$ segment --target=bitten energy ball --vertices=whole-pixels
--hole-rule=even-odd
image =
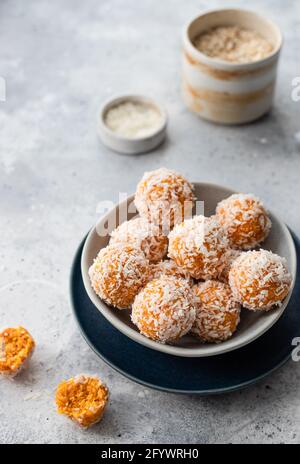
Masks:
[[[240,321],[240,304],[234,301],[230,287],[226,284],[215,280],[209,280],[205,282],[196,284],[193,288],[196,296],[197,306],[196,319],[192,329],[192,332],[199,336],[203,342],[214,343],[218,343],[229,339],[235,331]]]
[[[215,216],[207,218],[201,215],[185,221],[181,224],[176,226],[169,235],[169,248],[168,253],[169,257],[173,259],[179,267],[187,271],[193,277],[197,279],[205,279],[217,278],[222,271],[225,265],[225,253],[228,247],[226,236]]]
[[[234,194],[219,203],[216,209],[216,213],[221,225],[226,231],[229,241],[231,247],[247,250],[255,247],[267,237],[271,227],[271,222],[264,207],[258,198],[250,194]]]
[[[109,245],[101,250],[89,270],[89,275],[92,286],[97,295],[107,303],[119,309],[129,308],[133,302],[136,295],[148,280],[149,269],[149,263],[142,251],[129,245]]]
[[[142,218],[138,218],[125,222],[112,232],[111,237],[110,244],[120,243],[126,244],[130,244],[135,247],[140,249],[144,252],[147,259],[152,263],[158,262],[164,258],[167,252],[168,244],[167,236],[162,233],[159,227]]]
[[[26,329],[22,327],[18,327],[16,328],[7,328],[0,333],[0,374],[10,376],[12,377],[19,373],[22,368],[25,367],[33,352],[35,347],[35,343],[32,337]]]
[[[194,296],[189,284],[186,280],[162,275],[159,279],[155,279],[149,282],[146,286],[137,296],[132,307],[132,321],[138,328],[143,335],[153,340],[163,343],[175,341],[190,331],[195,319],[195,313],[196,315]]]
[[[280,306],[283,300],[288,294],[292,280],[287,268],[286,260],[283,258],[269,251],[262,249],[258,251],[249,251],[241,254],[234,262],[229,273],[229,282],[234,298],[242,304],[246,308],[253,310],[263,310],[267,311],[276,306]]]
[[[151,280],[156,279],[162,276],[162,275],[185,279],[192,280],[188,272],[178,266],[174,261],[170,259],[165,260],[151,266],[150,272]]]
[[[165,168],[161,168],[154,171],[146,172],[137,187],[135,198],[135,204],[139,212],[140,216],[145,218],[149,221],[162,226],[165,231],[169,231],[175,223],[181,223],[186,215],[190,215],[194,201],[193,186],[182,176],[174,171]]]
[[[82,427],[86,428],[100,421],[102,417],[109,398],[109,389],[96,377],[83,375],[79,375],[66,381],[61,382],[58,387],[56,393],[56,403],[59,413],[67,416]]]

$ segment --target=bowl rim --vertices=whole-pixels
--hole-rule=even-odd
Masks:
[[[265,15],[249,9],[229,7],[230,8],[216,8],[203,10],[201,13],[195,16],[186,23],[183,29],[182,35],[183,43],[189,52],[193,54],[195,58],[214,68],[224,69],[229,71],[240,70],[240,71],[247,70],[252,70],[272,62],[279,54],[283,45],[283,35],[278,25],[273,21],[267,17]],[[193,44],[190,38],[189,33],[190,26],[198,19],[210,14],[218,14],[222,12],[229,12],[232,11],[239,12],[248,15],[255,16],[263,21],[271,27],[272,27],[277,36],[278,43],[271,54],[262,59],[252,62],[236,63],[216,58],[210,57],[197,49]]]
[[[220,344],[202,345],[198,348],[188,348],[175,345],[161,344],[146,337],[120,320],[96,294],[91,286],[88,274],[88,270],[89,266],[86,266],[88,249],[93,237],[96,232],[97,224],[102,223],[106,222],[110,214],[118,208],[126,205],[134,200],[134,193],[121,202],[117,204],[97,221],[97,223],[89,232],[84,244],[81,257],[81,270],[84,285],[88,295],[92,302],[101,313],[114,327],[134,341],[152,349],[177,356],[186,357],[205,357],[218,355],[238,349],[250,343],[258,338],[273,326],[281,316],[285,310],[287,306],[294,288],[296,278],[297,266],[296,248],[290,232],[284,222],[275,214],[269,208],[268,211],[279,223],[284,233],[286,242],[291,252],[291,262],[289,270],[292,277],[292,281],[290,290],[281,307],[269,313],[272,317],[266,318],[260,329],[250,336],[242,341],[236,342],[234,338]],[[216,183],[200,182],[193,182],[193,184],[203,188],[216,188],[225,190],[230,195],[237,192],[225,186]],[[205,351],[201,350],[205,345]]]

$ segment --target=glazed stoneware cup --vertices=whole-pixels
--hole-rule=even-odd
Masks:
[[[205,119],[218,123],[227,124],[240,124],[254,121],[269,111],[273,101],[278,61],[282,44],[282,36],[278,27],[270,21],[254,12],[238,9],[223,9],[204,13],[192,20],[184,30],[183,39],[183,71],[182,76],[183,98],[188,109]],[[235,63],[210,57],[200,52],[193,44],[195,38],[205,31],[218,26],[232,26],[234,25],[257,31],[273,45],[273,52],[265,58],[249,63]]]

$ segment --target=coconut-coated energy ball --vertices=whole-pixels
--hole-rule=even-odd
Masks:
[[[177,223],[181,223],[186,215],[190,216],[194,200],[193,187],[186,179],[175,171],[164,168],[161,168],[150,172],[146,172],[141,180],[138,184],[135,196],[135,204],[141,217],[145,218],[149,221],[159,225],[167,232]]]
[[[34,340],[27,330],[21,326],[16,328],[7,328],[0,332],[0,374],[3,375],[13,377],[19,373],[22,368],[26,367],[31,356],[32,356],[35,346]]]
[[[136,297],[132,307],[132,321],[143,335],[158,342],[165,343],[175,341],[190,331],[195,319],[196,312],[194,294],[187,280],[179,278],[162,276],[158,279],[155,279],[149,282],[146,286]]]
[[[150,268],[149,262],[141,250],[129,245],[113,244],[101,249],[89,270],[89,275],[92,286],[96,294],[108,304],[120,309],[130,308],[136,295],[149,279],[148,275]]]
[[[218,343],[229,339],[235,331],[240,321],[240,304],[234,300],[230,287],[226,284],[215,280],[209,280],[205,282],[196,284],[193,288],[196,296],[197,305],[196,318],[192,330],[203,342],[214,343]]]
[[[143,251],[146,257],[151,263],[155,263],[163,259],[167,252],[168,244],[168,240],[167,236],[163,234],[158,226],[148,222],[148,221],[143,218],[136,218],[123,223],[113,231],[111,235],[110,244],[120,243],[133,245],[134,247],[139,248]]]
[[[248,250],[255,247],[263,241],[267,236],[271,227],[271,222],[263,205],[259,199],[253,195],[249,194],[234,194],[217,204],[216,213],[220,223],[227,233],[230,245],[233,248],[239,248],[244,250]]]
[[[88,376],[83,374],[62,382],[58,386],[56,392],[56,402],[58,413],[65,415],[82,427],[87,428],[95,424],[101,420],[109,397],[109,391],[106,385],[98,378],[94,376]]]
[[[283,300],[288,294],[292,280],[285,259],[269,251],[262,249],[258,251],[249,251],[241,254],[233,263],[229,275],[229,282],[234,298],[242,304],[246,308],[253,310],[263,310],[267,311],[276,306],[280,306]]]
[[[220,275],[225,265],[225,253],[228,247],[228,243],[224,232],[215,216],[210,217],[206,217],[199,215],[185,221],[181,224],[176,226],[169,234],[169,243],[168,256],[175,261],[177,265],[187,271],[191,277],[198,279],[215,279]]]

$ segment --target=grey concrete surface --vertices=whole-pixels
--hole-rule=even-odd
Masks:
[[[300,131],[299,112],[300,104],[291,99],[292,79],[299,75],[300,3],[296,0],[233,1],[127,0],[1,1],[0,3],[0,75],[6,79],[7,102],[0,102],[0,213],[1,235],[0,266],[0,321],[2,326],[23,324],[33,333],[38,345],[29,370],[12,382],[0,379],[0,442],[43,443],[247,443],[300,443],[300,364],[291,362],[263,382],[244,391],[208,398],[161,393],[146,389],[124,378],[98,359],[81,337],[72,316],[68,296],[68,281],[71,262],[78,243],[97,218],[97,204],[104,199],[118,200],[118,191],[131,193],[143,172],[161,166],[175,168],[192,180],[218,182],[243,191],[255,192],[300,235],[299,199],[300,146],[295,134]],[[247,6],[265,12],[279,24],[285,36],[274,110],[269,116],[254,124],[242,127],[214,126],[197,119],[184,108],[180,96],[180,35],[184,23],[204,8],[225,5]],[[96,114],[100,103],[109,96],[122,92],[141,92],[158,98],[166,105],[170,118],[167,142],[153,153],[138,157],[115,154],[101,146],[96,133]],[[98,373],[112,389],[110,405],[102,422],[92,430],[83,432],[66,419],[56,414],[53,400],[55,387],[59,381],[82,372]]]

